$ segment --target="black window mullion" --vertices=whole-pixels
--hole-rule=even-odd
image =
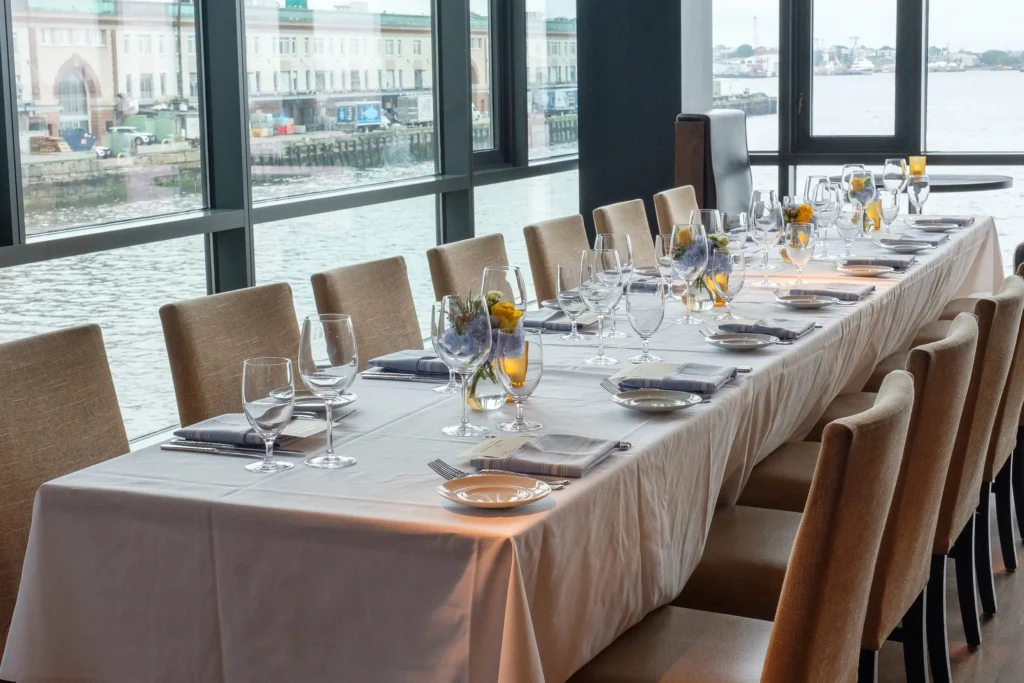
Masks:
[[[13,53],[13,35],[11,7],[9,0],[0,0],[3,25],[0,29],[0,94],[4,106],[0,110],[0,248],[20,245],[25,243],[24,213],[22,209],[21,190],[18,113],[18,100],[16,87],[15,66],[11,57]]]
[[[439,133],[439,170],[444,175],[471,175],[473,165],[471,104],[470,23],[469,0],[435,0],[433,11],[434,20],[437,117],[436,129]],[[438,242],[445,243],[473,237],[474,230],[473,191],[471,187],[440,193],[437,206]]]

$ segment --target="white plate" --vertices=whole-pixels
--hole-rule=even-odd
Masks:
[[[438,494],[453,502],[477,508],[510,508],[522,506],[541,499],[549,495],[552,489],[546,482],[527,476],[510,473],[492,473],[488,472],[471,475],[446,482],[437,487]]]
[[[904,221],[908,226],[919,231],[929,233],[947,233],[959,229],[960,225],[950,222],[943,222],[932,219],[920,222],[915,221],[913,218],[908,218]]]
[[[612,395],[611,400],[624,407],[641,412],[654,413],[672,412],[702,403],[703,399],[699,396],[691,393],[656,389],[642,389],[622,392]]]
[[[751,333],[730,333],[718,332],[705,337],[706,342],[724,349],[739,351],[749,351],[764,348],[779,343],[780,339],[775,336]]]
[[[879,242],[879,246],[891,252],[902,254],[916,254],[931,248],[931,246],[927,244],[913,244],[909,243],[889,244]]]
[[[877,277],[894,272],[894,268],[887,266],[855,265],[838,265],[837,271],[848,275],[862,277]]]
[[[296,392],[294,403],[294,409],[303,410],[325,411],[324,401],[308,392],[300,390]],[[347,392],[339,399],[335,403],[335,409],[347,405],[356,401],[358,397],[355,393]]]
[[[810,310],[819,309],[839,303],[839,299],[834,297],[811,295],[798,295],[782,294],[777,291],[775,293],[775,302],[788,308],[800,310]]]

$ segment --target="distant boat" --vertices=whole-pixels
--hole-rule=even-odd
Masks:
[[[855,60],[849,70],[849,75],[869,75],[875,73],[875,64],[866,58],[862,57]]]

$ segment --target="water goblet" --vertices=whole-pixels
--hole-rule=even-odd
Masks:
[[[743,288],[746,275],[746,262],[742,253],[723,252],[715,250],[710,256],[708,266],[708,272],[713,287],[717,295],[725,301],[725,313],[715,319],[719,320],[734,320],[731,308],[731,303]]]
[[[634,259],[631,239],[629,235],[608,233],[595,236],[594,249],[613,249],[618,253],[619,261],[622,271],[624,285],[630,281],[634,268]],[[611,312],[611,329],[605,333],[605,337],[611,339],[627,339],[629,335],[617,330],[617,321],[616,316],[618,303],[616,309]]]
[[[671,246],[671,232],[667,233],[660,233],[655,236],[654,249],[656,267],[661,278],[665,283],[671,285],[674,274],[672,269]]]
[[[588,365],[603,366],[615,364],[617,360],[605,355],[603,343],[604,339],[603,332],[604,317],[613,312],[623,294],[623,276],[617,250],[609,249],[583,251],[581,257],[580,280],[580,289],[581,297],[591,311],[598,315],[598,348],[596,356],[583,362]]]
[[[305,385],[312,394],[323,400],[326,408],[325,417],[327,424],[327,441],[325,453],[305,461],[306,465],[316,468],[329,469],[343,468],[357,464],[354,458],[335,454],[333,436],[333,409],[354,380],[358,370],[358,355],[352,320],[348,315],[334,314],[308,315],[303,322],[300,339],[298,364],[300,377]]]
[[[809,175],[806,179],[804,189],[803,198],[805,202],[813,206],[814,205],[815,189],[819,184],[827,184],[831,181],[826,175]]]
[[[773,284],[768,280],[767,274],[768,270],[774,270],[778,268],[768,262],[771,249],[776,245],[780,234],[779,230],[782,223],[782,205],[775,191],[754,191],[752,195],[749,214],[749,219],[751,223],[751,231],[762,252],[762,263],[755,267],[759,270],[764,271],[764,282],[759,286],[775,288]]]
[[[927,199],[930,193],[930,183],[928,175],[915,175],[910,177],[907,190],[909,200],[914,209],[913,213],[920,214]]]
[[[749,226],[749,220],[747,212],[723,212],[721,215],[721,229],[728,239],[728,251],[735,253],[745,253],[747,249],[747,241],[750,233]]]
[[[260,473],[273,473],[293,468],[293,464],[275,460],[273,449],[276,440],[289,422],[293,413],[295,391],[292,360],[285,358],[270,358],[248,358],[243,364],[242,390],[243,412],[256,434],[263,439],[265,446],[265,455],[262,461],[245,465],[247,471]]]
[[[902,158],[885,159],[882,177],[883,185],[886,190],[894,190],[898,193],[902,192],[906,187],[909,177],[909,170],[906,160]]]
[[[797,280],[791,285],[796,286],[803,286],[803,267],[809,263],[813,255],[817,229],[813,223],[795,223],[785,225],[784,246],[789,260],[797,270]]]
[[[853,173],[861,173],[866,172],[866,167],[862,164],[845,164],[842,168],[840,179],[840,184],[843,194],[843,201],[845,202],[849,201],[850,180]]]
[[[903,232],[902,227],[898,228],[894,226],[900,211],[900,189],[886,189],[879,194],[880,207],[880,216],[885,225],[885,232],[892,237],[898,237]]]
[[[449,367],[449,380],[447,384],[434,388],[432,391],[439,393],[448,395],[461,393],[462,389],[458,379],[458,375]],[[436,356],[440,357],[440,353],[437,348],[435,340],[431,336],[431,342]]]
[[[664,319],[665,307],[665,295],[670,286],[662,281],[634,281],[627,284],[625,297],[627,317],[633,329],[641,339],[642,353],[628,359],[635,364],[657,362],[662,359],[651,354],[649,350],[650,337],[659,329]]]
[[[481,283],[480,297],[485,299],[489,292],[499,292],[502,296],[502,301],[509,302],[521,311],[525,312],[528,305],[527,293],[524,276],[518,266],[492,266],[484,267]]]
[[[515,334],[498,333],[496,359],[497,377],[503,389],[514,401],[516,408],[516,417],[514,421],[499,423],[499,430],[510,432],[527,432],[541,429],[542,425],[538,422],[526,421],[523,415],[523,405],[535,390],[543,374],[543,352],[542,335],[540,330],[522,329]]]
[[[700,223],[674,225],[672,239],[672,261],[674,276],[684,283],[685,316],[678,322],[685,324],[701,324],[701,321],[690,315],[689,303],[691,282],[704,274],[708,259],[708,241],[704,226]]]
[[[556,267],[556,296],[561,309],[571,323],[571,330],[566,334],[558,336],[558,340],[574,343],[583,342],[587,339],[578,332],[578,320],[588,309],[580,294],[580,268],[559,263]]]
[[[433,306],[431,317],[431,334],[442,361],[459,375],[462,381],[462,419],[460,424],[444,427],[441,431],[446,435],[464,437],[479,435],[488,432],[487,428],[469,424],[469,392],[472,375],[488,360],[492,345],[490,315],[482,298],[473,295],[462,298],[456,295],[449,295]]]
[[[840,258],[846,259],[855,257],[851,250],[851,245],[862,233],[862,228],[855,219],[855,212],[843,212],[835,224],[836,229],[845,246],[844,252]]]
[[[691,211],[689,222],[691,225],[695,224],[699,224],[703,226],[706,237],[722,233],[722,214],[716,209],[700,209]]]
[[[827,244],[827,231],[834,221],[840,210],[842,203],[841,196],[836,195],[839,191],[837,186],[833,186],[828,177],[824,176],[810,176],[805,191],[805,199],[812,208],[819,224],[819,236],[820,252],[813,256],[813,260],[820,261],[832,261],[833,257],[828,253]]]

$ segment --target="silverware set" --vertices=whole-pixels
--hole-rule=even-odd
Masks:
[[[473,474],[484,473],[495,473],[515,475],[517,473],[500,470],[494,470],[484,469],[477,473],[468,472],[458,469],[439,459],[436,459],[427,463],[428,467],[440,476],[449,481],[466,477]],[[554,490],[559,490],[569,485],[570,481],[567,479],[561,479],[540,475],[521,475],[528,476],[545,482]]]
[[[190,452],[263,459],[265,455],[265,448],[235,446],[210,442],[192,441],[181,439],[176,439],[159,445],[162,450]],[[290,456],[301,456],[306,454],[298,451],[280,449],[275,447],[274,454]]]

